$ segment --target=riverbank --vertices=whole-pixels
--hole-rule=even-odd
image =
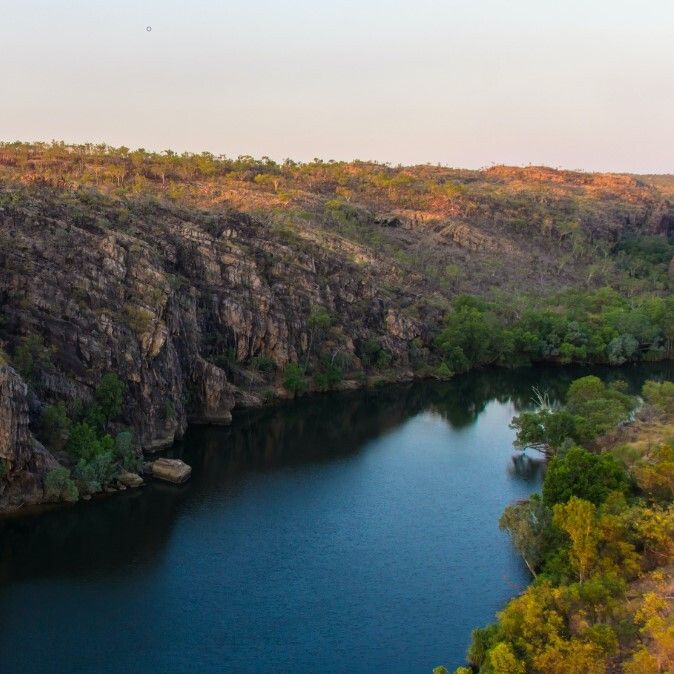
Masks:
[[[279,382],[274,389],[276,397],[262,395],[262,390],[269,391],[269,387],[249,390],[248,394],[241,397],[234,409],[234,413],[249,409],[267,409],[293,401],[370,389],[381,389],[386,387],[425,381],[449,381],[452,377],[443,376],[434,370],[416,371],[410,369],[398,371],[392,370],[367,374],[363,372],[361,377],[347,378],[337,383],[330,389],[320,388],[310,383],[300,391],[291,392]],[[557,370],[568,375],[567,380],[575,373],[586,371],[602,372],[604,377],[616,372],[629,372],[631,367],[636,371],[643,368],[650,369],[655,373],[672,371],[672,360],[664,360],[658,363],[636,364],[619,367],[604,365],[588,366],[550,362],[532,364],[526,367],[532,370]],[[21,502],[0,507],[0,517],[23,511],[32,512],[41,507],[50,507],[67,504],[67,499],[47,495],[38,485],[32,487],[32,496]],[[27,400],[27,390],[22,389],[20,380],[14,375],[14,391],[24,391],[24,398],[19,397],[18,404],[14,405],[13,413],[19,420],[14,426],[14,436],[22,447],[39,445],[28,429]],[[170,453],[175,441],[166,444],[154,445],[143,449],[144,461],[150,461],[161,454]],[[105,487],[90,495],[86,500],[104,498],[124,490],[115,488],[115,476]],[[503,373],[522,370],[493,366],[475,368],[468,373],[453,376],[460,379],[494,369]],[[223,422],[200,422],[192,425],[227,425],[232,422],[230,417]],[[5,414],[5,423],[12,428],[7,420],[11,415]],[[38,456],[49,456],[46,451]],[[137,469],[141,473],[141,463]]]
[[[559,424],[573,421],[566,411],[541,411],[517,422],[520,443],[535,434],[548,442],[554,454],[543,484],[542,495],[508,507],[500,520],[534,576],[531,586],[497,613],[497,623],[475,630],[467,656],[471,669],[460,667],[455,673],[530,672],[534,674],[564,674],[579,671],[601,674],[612,671],[633,674],[669,672],[674,664],[671,636],[674,632],[674,609],[671,602],[674,554],[674,384],[647,382],[641,391],[644,401],[630,424],[615,423],[593,439],[586,439],[595,452],[559,444]],[[596,430],[603,429],[601,415],[624,414],[612,410],[608,400],[628,401],[619,390],[604,389],[589,377],[575,383],[568,391],[567,408],[576,414],[586,406]],[[587,423],[577,416],[564,433],[587,434]],[[536,419],[542,424],[537,431],[531,422]]]

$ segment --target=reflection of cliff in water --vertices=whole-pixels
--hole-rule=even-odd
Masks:
[[[236,412],[232,426],[221,428],[192,428],[172,452],[184,456],[194,469],[192,481],[180,487],[150,483],[146,488],[29,516],[0,521],[0,588],[7,579],[71,576],[76,577],[85,571],[114,575],[121,568],[154,564],[159,559],[181,512],[207,501],[215,493],[236,489],[247,474],[336,461],[358,453],[371,440],[381,437],[423,410],[432,409],[456,429],[474,424],[490,400],[511,401],[518,410],[531,404],[531,386],[550,391],[551,399],[561,399],[571,380],[589,371],[575,368],[534,368],[512,370],[496,369],[474,372],[447,382],[422,382],[348,393],[320,396],[265,409]],[[598,372],[607,379],[626,379],[636,391],[645,379],[673,375],[662,364]],[[520,479],[535,480],[542,466],[537,456],[514,460],[509,470]]]
[[[173,489],[153,485],[147,488],[107,497],[101,497],[90,503],[82,503],[26,517],[16,517],[0,522],[0,588],[6,579],[43,577],[78,576],[80,571],[90,573],[92,568],[103,574],[113,574],[132,560],[138,566],[152,563],[162,551],[173,527],[175,517],[186,494],[181,488]]]

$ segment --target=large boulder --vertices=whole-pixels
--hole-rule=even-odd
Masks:
[[[162,457],[153,462],[151,468],[152,476],[158,479],[177,484],[185,483],[191,475],[192,470],[190,466],[184,462],[178,459],[173,459]]]

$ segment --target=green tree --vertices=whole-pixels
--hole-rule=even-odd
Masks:
[[[95,394],[95,399],[103,418],[105,427],[107,427],[109,421],[119,415],[122,409],[126,388],[126,384],[120,380],[117,374],[113,372],[109,372],[104,375],[96,389]]]
[[[99,454],[107,452],[113,452],[115,445],[113,438],[107,434],[100,439],[95,430],[85,421],[74,425],[71,432],[65,447],[66,451],[75,459],[82,459],[89,461]]]
[[[573,415],[565,410],[552,411],[549,407],[531,412],[523,412],[512,420],[510,427],[517,431],[515,445],[523,449],[532,448],[548,453],[559,449],[568,439],[575,440],[576,432],[576,421]]]
[[[509,533],[515,547],[519,552],[528,568],[534,577],[543,559],[548,543],[552,518],[552,513],[536,493],[527,501],[518,502],[507,506],[499,521],[499,527]]]
[[[580,447],[572,447],[554,457],[550,463],[546,472],[542,492],[544,504],[550,507],[556,504],[567,502],[571,497],[577,497],[598,505],[605,501],[609,494],[614,491],[626,492],[629,484],[625,471],[610,453],[594,454]]]

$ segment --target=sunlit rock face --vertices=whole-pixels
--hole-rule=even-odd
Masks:
[[[235,406],[254,406],[290,394],[283,389],[281,372],[291,362],[310,368],[319,363],[347,362],[350,374],[340,387],[356,386],[369,345],[386,350],[392,379],[412,377],[412,368],[421,368],[452,298],[459,293],[483,294],[496,287],[505,292],[549,292],[588,281],[587,265],[593,262],[574,241],[601,242],[606,251],[626,233],[662,233],[671,229],[671,207],[654,188],[631,177],[500,167],[477,173],[430,167],[391,169],[361,164],[341,167],[343,184],[327,179],[321,166],[292,178],[286,201],[254,181],[217,177],[197,183],[172,175],[171,184],[185,190],[185,197],[165,198],[164,186],[129,172],[126,184],[90,184],[82,165],[95,160],[66,152],[53,167],[41,154],[20,162],[7,148],[0,153],[0,350],[12,355],[26,338],[39,337],[48,353],[25,378],[25,406],[35,429],[43,404],[91,400],[103,373],[114,371],[127,384],[124,408],[109,430],[132,429],[139,448],[155,450],[168,446],[192,423],[228,424]],[[16,448],[17,433],[7,421],[3,431],[15,486],[17,469],[38,476],[25,489],[27,503],[36,497],[47,458],[31,438]],[[330,315],[329,329],[316,330],[309,318],[317,306]],[[366,179],[380,173],[403,179],[385,189]],[[6,417],[18,429],[18,408],[2,399]],[[56,174],[48,179],[38,171],[46,162]],[[11,400],[19,400],[20,381],[12,386]],[[107,155],[99,158],[103,165],[116,159]],[[261,374],[256,364],[271,368]]]

